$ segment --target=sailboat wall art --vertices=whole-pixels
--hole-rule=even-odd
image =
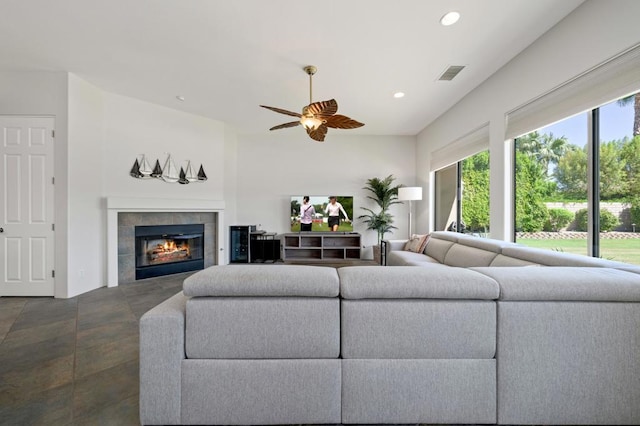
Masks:
[[[206,182],[207,176],[201,163],[197,175],[194,171],[194,168],[190,160],[185,161],[187,165],[178,169],[170,153],[167,156],[161,168],[159,159],[156,159],[155,163],[149,162],[146,155],[142,154],[136,158],[132,167],[129,173],[131,177],[138,179],[159,180],[168,183],[173,183],[188,184],[194,182]],[[150,164],[154,164],[153,168]]]

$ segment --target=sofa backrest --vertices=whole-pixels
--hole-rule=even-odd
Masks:
[[[492,261],[489,266],[504,267],[527,266],[542,266],[539,264],[520,259],[503,255],[504,254],[498,254]]]
[[[569,253],[560,252],[549,250],[529,247],[517,245],[504,247],[502,251],[503,255],[516,259],[548,266],[562,266],[585,267],[618,267],[622,264],[604,259]]]
[[[479,267],[470,269],[485,275],[493,279],[500,285],[500,301],[548,301],[557,302],[561,301],[582,302],[596,301],[601,302],[640,302],[640,280],[636,274],[611,268],[599,267],[590,267],[561,266],[550,268],[531,268],[525,267],[505,268]],[[575,324],[579,324],[579,319],[574,317]]]
[[[437,231],[430,234],[430,238],[424,253],[434,258],[445,265],[461,267],[484,266],[489,266],[494,259],[501,251],[502,247],[514,244],[512,243],[496,240],[481,238],[458,233],[443,231]]]
[[[437,236],[432,234],[430,237],[424,250],[424,254],[425,254],[435,259],[440,263],[445,263],[445,258],[448,252],[455,243],[455,242],[442,239]]]
[[[483,249],[467,246],[459,243],[454,245],[448,250],[443,263],[449,266],[464,267],[485,266],[489,266],[497,254],[496,252],[484,250]]]
[[[332,297],[337,297],[339,293],[339,279],[335,268],[300,265],[253,265],[249,268],[241,268],[236,265],[219,265],[214,268],[208,268],[200,271],[186,278],[183,285],[184,295],[191,297]]]
[[[613,268],[630,272],[640,273],[640,266],[582,255],[554,251],[524,246],[516,243],[485,238],[481,238],[466,234],[447,231],[435,231],[430,234],[428,242],[423,253],[444,265],[459,267],[480,267],[485,266],[508,267],[526,266],[583,267],[596,267]]]

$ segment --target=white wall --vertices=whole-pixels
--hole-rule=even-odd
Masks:
[[[510,143],[505,140],[505,113],[569,80],[620,52],[640,42],[636,17],[640,15],[640,2],[633,0],[600,1],[588,0],[496,73],[422,131],[417,138],[417,182],[425,187],[430,187],[432,174],[429,168],[431,152],[456,139],[486,122],[490,123],[491,189],[491,237],[508,240],[512,238],[511,187],[511,174]],[[420,231],[426,232],[430,219],[431,202],[427,200],[419,204],[418,223]]]
[[[224,125],[220,122],[123,96],[105,92],[73,75],[69,75],[69,251],[67,296],[71,297],[106,285],[106,228],[105,197],[122,197],[221,200],[224,196]],[[141,180],[130,177],[129,172],[137,156],[144,153],[154,160],[159,157],[162,166],[166,151],[171,153],[178,168],[190,158],[196,171],[202,163],[209,180],[203,183],[169,184],[155,179]]]
[[[55,120],[55,128],[56,132],[54,152],[54,166],[56,182],[55,191],[55,213],[56,226],[55,249],[55,268],[56,272],[55,291],[56,297],[67,297],[67,234],[68,230],[67,215],[67,173],[68,163],[67,152],[67,74],[52,72],[0,72],[0,114],[15,115],[34,115],[53,116]]]
[[[382,178],[392,174],[396,177],[396,184],[413,186],[415,182],[415,136],[349,136],[348,131],[330,130],[323,144],[309,139],[301,127],[272,133],[268,135],[240,135],[238,142],[237,224],[260,224],[264,230],[281,233],[290,231],[289,216],[291,195],[354,195],[354,216],[363,214],[362,207],[374,208],[374,203],[366,199],[366,192],[362,189],[367,179],[375,177]],[[385,237],[389,238],[406,238],[408,222],[408,205],[397,205],[392,210],[399,229]],[[356,219],[354,229],[363,234],[363,244],[368,246],[363,255],[371,257],[370,246],[377,243],[375,231],[367,231],[360,221]]]
[[[68,80],[68,119],[69,135],[68,139],[69,153],[68,185],[69,197],[68,224],[68,244],[69,248],[67,296],[71,297],[103,286],[106,281],[106,239],[105,230],[106,216],[102,196],[102,165],[105,149],[104,130],[103,92],[98,88],[69,73]]]
[[[186,113],[128,97],[104,92],[104,142],[103,175],[105,196],[186,199],[222,200],[224,196],[224,147],[225,127],[222,122]],[[191,160],[195,173],[202,164],[209,179],[205,183],[169,184],[157,179],[133,179],[129,173],[138,155],[146,154],[152,166],[158,158],[162,167],[166,158],[166,153],[170,153],[178,169],[186,166],[186,161]]]
[[[224,238],[225,244],[229,241],[229,225],[237,223],[237,180],[238,176],[237,171],[238,166],[237,161],[238,137],[237,132],[231,127],[225,124],[224,135],[224,191],[225,209],[223,229],[225,234]],[[226,264],[229,262],[230,252],[228,249],[223,255]]]
[[[225,159],[235,156],[235,146],[233,138],[225,152],[225,135],[235,135],[231,129],[227,130],[221,122],[103,91],[72,74],[47,72],[1,72],[0,77],[0,114],[55,116],[56,121],[55,158],[56,281],[55,297],[71,297],[106,285],[106,226],[104,198],[108,196],[189,199],[222,200],[225,196]],[[169,184],[155,180],[139,180],[129,177],[129,171],[138,154],[144,153],[163,162],[166,152],[171,152],[178,167],[189,158],[196,168],[203,164],[209,178],[208,182],[185,185]]]

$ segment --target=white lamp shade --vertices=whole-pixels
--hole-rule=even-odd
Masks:
[[[422,187],[399,187],[398,190],[398,200],[401,201],[418,200],[422,200]]]

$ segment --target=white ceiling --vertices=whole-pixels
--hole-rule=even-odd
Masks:
[[[31,70],[69,71],[106,90],[227,122],[243,133],[259,133],[292,118],[257,107],[262,104],[298,111],[308,103],[308,78],[301,68],[311,63],[319,68],[314,78],[314,101],[336,98],[340,112],[367,124],[360,129],[331,131],[376,135],[415,135],[554,25],[584,0],[324,0],[318,2],[291,0],[0,0],[0,71]],[[452,82],[435,81],[449,65],[467,65]],[[452,9],[463,15],[455,26],[442,27],[438,19]],[[392,98],[397,90],[407,93],[403,99]],[[177,94],[186,97],[184,102],[177,101]],[[295,132],[301,129],[286,129],[279,132]]]

